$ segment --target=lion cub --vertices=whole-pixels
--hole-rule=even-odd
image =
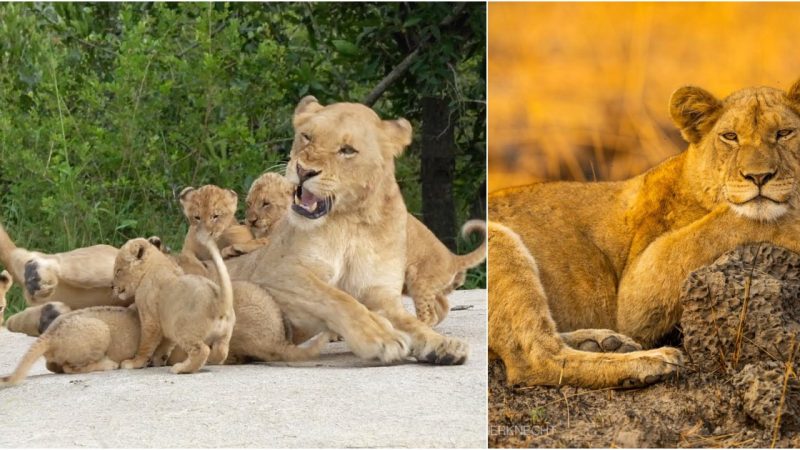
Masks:
[[[2,325],[4,320],[4,315],[7,304],[7,301],[5,296],[8,291],[11,287],[13,283],[11,276],[8,271],[4,270],[0,274],[0,325]]]
[[[238,196],[233,190],[220,188],[214,185],[206,185],[199,188],[187,187],[180,193],[179,197],[184,213],[190,225],[181,254],[185,258],[195,258],[201,261],[211,260],[211,256],[204,245],[197,238],[198,228],[201,227],[209,233],[224,258],[247,253],[265,244],[266,240],[254,239],[249,228],[245,225],[238,224],[235,217],[238,201]]]
[[[141,339],[135,357],[122,362],[121,368],[144,368],[161,342],[163,352],[168,355],[176,344],[189,355],[184,361],[171,367],[172,373],[195,373],[208,362],[218,365],[226,360],[235,321],[232,286],[229,274],[214,240],[206,232],[198,232],[196,238],[205,246],[213,261],[220,280],[220,286],[203,276],[184,274],[180,267],[144,238],[130,240],[120,249],[114,268],[113,290],[122,300],[134,296],[141,323]]]
[[[480,232],[484,237],[483,244],[473,251],[464,255],[454,255],[420,220],[408,213],[406,230],[407,234],[406,263],[404,293],[412,297],[418,319],[431,326],[441,323],[449,312],[449,303],[446,296],[464,283],[467,269],[481,263],[486,257],[486,224],[477,220],[469,221],[462,226],[462,233],[465,237],[474,232]],[[286,215],[295,187],[281,174],[267,172],[253,182],[247,197],[247,222],[255,236],[266,239],[276,224]]]
[[[135,308],[129,307],[98,306],[81,309],[57,317],[37,340],[31,346],[11,376],[0,378],[0,386],[16,385],[22,381],[38,358],[45,355],[48,370],[58,373],[82,373],[117,369],[120,362],[134,356],[139,340],[140,331],[139,322]]]

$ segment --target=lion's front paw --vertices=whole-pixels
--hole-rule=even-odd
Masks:
[[[466,361],[469,351],[468,344],[463,340],[451,337],[439,336],[439,339],[428,341],[415,355],[419,361],[440,365],[458,365],[462,364]]]
[[[32,297],[40,301],[47,299],[55,290],[58,284],[58,278],[40,262],[35,259],[32,259],[26,262],[24,272],[24,283],[27,293]]]
[[[221,256],[225,259],[239,256],[248,253],[236,245],[231,245],[226,247],[221,250]]]
[[[569,346],[578,350],[593,352],[620,353],[627,353],[642,350],[641,345],[629,337],[611,330],[605,329],[583,329],[565,333],[561,333],[562,340]]]
[[[637,369],[635,377],[625,379],[620,381],[620,386],[624,388],[632,388],[650,385],[664,380],[677,373],[683,365],[683,355],[681,351],[677,349],[669,347],[662,348],[640,352],[636,362]]]
[[[145,367],[148,362],[148,359],[138,358],[132,358],[134,359],[125,360],[120,363],[120,368],[125,369],[139,369]]]
[[[364,359],[378,359],[383,362],[390,363],[404,360],[410,352],[410,337],[405,333],[395,329],[388,320],[372,312],[368,312],[366,316],[350,329],[358,332],[349,332],[344,336],[346,341],[355,354]]]

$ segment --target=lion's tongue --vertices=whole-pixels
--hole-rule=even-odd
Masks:
[[[303,189],[300,200],[302,205],[308,209],[313,209],[316,205],[319,199],[307,189]]]

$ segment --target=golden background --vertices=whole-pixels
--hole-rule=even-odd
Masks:
[[[531,4],[489,3],[489,191],[540,180],[620,180],[639,173],[687,147],[668,115],[668,102],[672,91],[687,83],[703,87],[721,98],[742,87],[765,85],[786,89],[800,76],[800,41],[795,30],[800,23],[800,4],[712,3],[624,3],[547,3]]]

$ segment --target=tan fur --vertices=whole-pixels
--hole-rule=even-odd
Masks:
[[[161,344],[164,354],[171,354],[171,348],[177,345],[189,354],[186,360],[172,367],[172,373],[194,373],[208,362],[215,364],[223,363],[228,355],[228,350],[235,320],[231,282],[214,241],[205,233],[198,233],[198,239],[205,245],[214,263],[220,279],[220,286],[206,278],[195,275],[185,275],[179,267],[158,249],[144,239],[132,239],[121,248],[115,264],[114,289],[118,296],[124,299],[135,294],[142,330],[139,347],[134,358],[124,361],[121,366],[126,369],[144,367]]]
[[[0,386],[14,385],[23,381],[31,367],[42,355],[46,358],[48,370],[59,373],[82,373],[117,369],[122,361],[134,356],[139,340],[139,321],[135,309],[131,308],[105,306],[85,308],[59,316],[51,325],[32,345],[14,372],[9,376],[0,378]]]
[[[405,268],[406,222],[407,214],[399,188],[394,178],[394,159],[411,142],[411,126],[406,120],[384,121],[364,105],[345,103],[322,106],[312,97],[306,97],[296,107],[294,119],[295,137],[286,176],[296,188],[297,200],[286,220],[280,222],[272,233],[270,244],[246,255],[226,261],[233,278],[257,283],[271,294],[291,323],[296,336],[310,336],[327,329],[341,335],[355,353],[365,359],[377,358],[386,362],[404,360],[409,354],[419,360],[442,364],[461,364],[467,357],[467,344],[459,339],[442,336],[405,311],[400,300]]]
[[[4,316],[7,305],[6,294],[13,284],[13,280],[10,274],[7,270],[3,270],[0,274],[0,326],[2,326],[4,321]]]
[[[21,286],[28,305],[39,305],[49,302],[63,302],[73,309],[110,304],[128,306],[114,301],[111,294],[111,282],[113,265],[118,249],[107,245],[97,245],[78,249],[63,253],[49,254],[28,250],[16,246],[4,229],[0,224],[0,261],[11,274],[15,282]]]
[[[212,258],[205,245],[197,239],[197,229],[202,226],[210,235],[221,252],[223,257],[237,256],[249,252],[267,243],[263,240],[255,239],[247,226],[238,224],[235,216],[238,200],[238,196],[234,191],[213,185],[206,185],[197,189],[190,187],[185,188],[180,195],[180,200],[184,213],[190,225],[181,253],[185,259],[190,260],[195,258],[201,261],[207,261]]]
[[[480,263],[485,259],[486,249],[485,243],[467,255],[455,255],[420,221],[410,214],[407,215],[407,256],[404,285],[404,292],[413,298],[417,317],[423,322],[432,326],[441,322],[449,312],[448,294],[462,285],[465,279],[467,269]],[[275,173],[265,173],[252,183],[247,199],[247,221],[256,237],[267,237],[276,224],[288,214],[294,189],[285,177]],[[464,225],[462,232],[465,236],[474,231],[480,232],[485,236],[485,224],[480,221],[470,221]]]
[[[67,305],[61,302],[49,302],[45,304],[36,306],[30,306],[23,310],[9,317],[6,326],[9,331],[23,333],[29,336],[36,337],[42,334],[52,322],[56,318],[71,311]]]
[[[529,355],[526,349],[537,345],[538,335],[554,336],[545,322],[551,321],[560,333],[586,329],[611,329],[630,337],[646,347],[652,347],[677,324],[682,312],[678,299],[682,283],[691,271],[711,263],[722,253],[746,242],[770,241],[795,251],[800,251],[797,182],[800,169],[800,82],[786,93],[770,88],[744,89],[720,101],[702,89],[692,87],[680,88],[671,99],[671,114],[690,144],[687,150],[639,176],[623,182],[583,183],[544,183],[500,191],[489,196],[490,218],[516,232],[538,266],[539,273],[516,278],[513,273],[526,267],[513,252],[490,257],[490,348],[504,359],[512,383],[524,379],[532,383],[544,383],[532,368],[542,360]],[[514,305],[525,292],[543,296],[549,311]],[[614,363],[591,369],[597,377],[614,382]],[[649,365],[636,374],[637,380],[655,366]],[[494,268],[508,266],[508,272],[496,272]],[[779,130],[790,130],[785,136],[778,137]]]

